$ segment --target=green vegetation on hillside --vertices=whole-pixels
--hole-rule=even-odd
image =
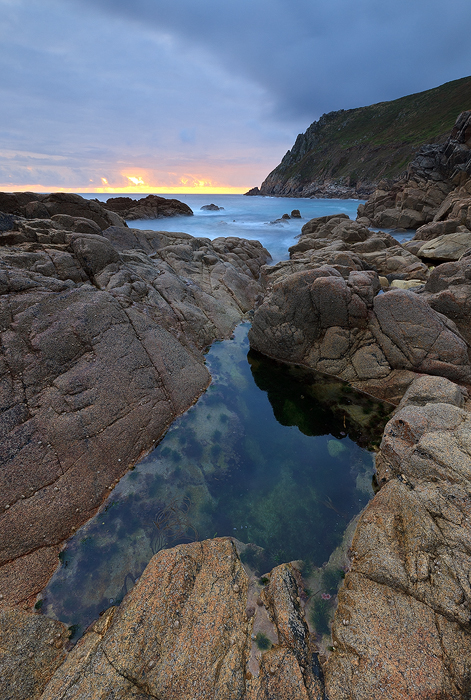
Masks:
[[[267,194],[275,188],[285,194],[299,190],[310,182],[321,182],[326,179],[353,186],[359,183],[373,183],[382,178],[393,178],[403,171],[421,145],[445,141],[460,112],[471,109],[471,77],[466,77],[429,90],[390,101],[350,110],[342,110],[325,114],[308,128],[305,134],[299,135],[292,149],[286,154],[281,163],[267,178],[260,189]]]

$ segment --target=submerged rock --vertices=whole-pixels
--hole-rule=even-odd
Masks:
[[[224,207],[220,207],[214,204],[208,204],[210,205],[205,205],[201,207],[201,210],[212,211],[217,211],[224,210]]]

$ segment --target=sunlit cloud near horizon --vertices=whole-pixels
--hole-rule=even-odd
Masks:
[[[237,0],[223,4],[210,0],[133,0],[0,0],[0,190],[104,192],[240,193],[260,183],[279,162],[299,134],[325,112],[388,100],[435,86],[470,74],[471,45],[467,37],[471,16],[469,0],[398,0],[394,5],[366,0],[353,4],[348,0]]]

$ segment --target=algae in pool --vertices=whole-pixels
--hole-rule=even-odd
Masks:
[[[73,626],[76,636],[109,605],[120,601],[140,575],[152,556],[161,549],[194,540],[228,535],[256,546],[245,549],[244,558],[261,575],[279,562],[303,559],[308,569],[322,565],[340,543],[348,524],[372,496],[373,455],[368,450],[379,440],[389,407],[355,392],[338,380],[275,362],[249,350],[247,335],[249,323],[238,325],[232,339],[213,344],[207,355],[207,364],[214,381],[200,400],[173,424],[157,447],[121,480],[97,515],[77,532],[60,555],[61,565],[43,594],[42,611]]]

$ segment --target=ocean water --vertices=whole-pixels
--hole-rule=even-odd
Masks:
[[[194,217],[176,217],[154,220],[139,220],[128,222],[130,227],[144,229],[185,232],[195,236],[212,239],[231,236],[258,240],[269,250],[274,262],[288,258],[288,248],[294,244],[296,236],[300,234],[302,225],[312,218],[331,214],[344,213],[355,220],[360,200],[313,199],[303,198],[249,197],[242,195],[204,195],[200,194],[174,195],[158,195],[177,199],[187,204],[194,213]],[[285,213],[290,214],[293,209],[298,209],[303,219],[291,219],[272,224]],[[105,201],[111,196],[107,194],[82,194],[85,198]],[[224,208],[223,211],[202,211],[200,207],[212,203]],[[133,199],[140,199],[145,194],[128,195]]]
[[[323,582],[318,585],[315,613],[327,632],[327,621],[343,571],[338,568],[322,568],[342,541],[347,526],[372,497],[373,449],[379,442],[390,407],[355,391],[339,380],[270,360],[250,350],[247,336],[248,322],[237,326],[233,338],[212,344],[205,361],[214,381],[194,406],[174,422],[158,446],[121,480],[95,517],[75,533],[59,557],[61,565],[44,592],[41,611],[70,625],[76,638],[108,606],[118,603],[133,586],[152,556],[158,551],[181,543],[228,535],[247,545],[242,559],[260,576],[282,561],[304,560],[306,577],[316,570],[323,572]]]

